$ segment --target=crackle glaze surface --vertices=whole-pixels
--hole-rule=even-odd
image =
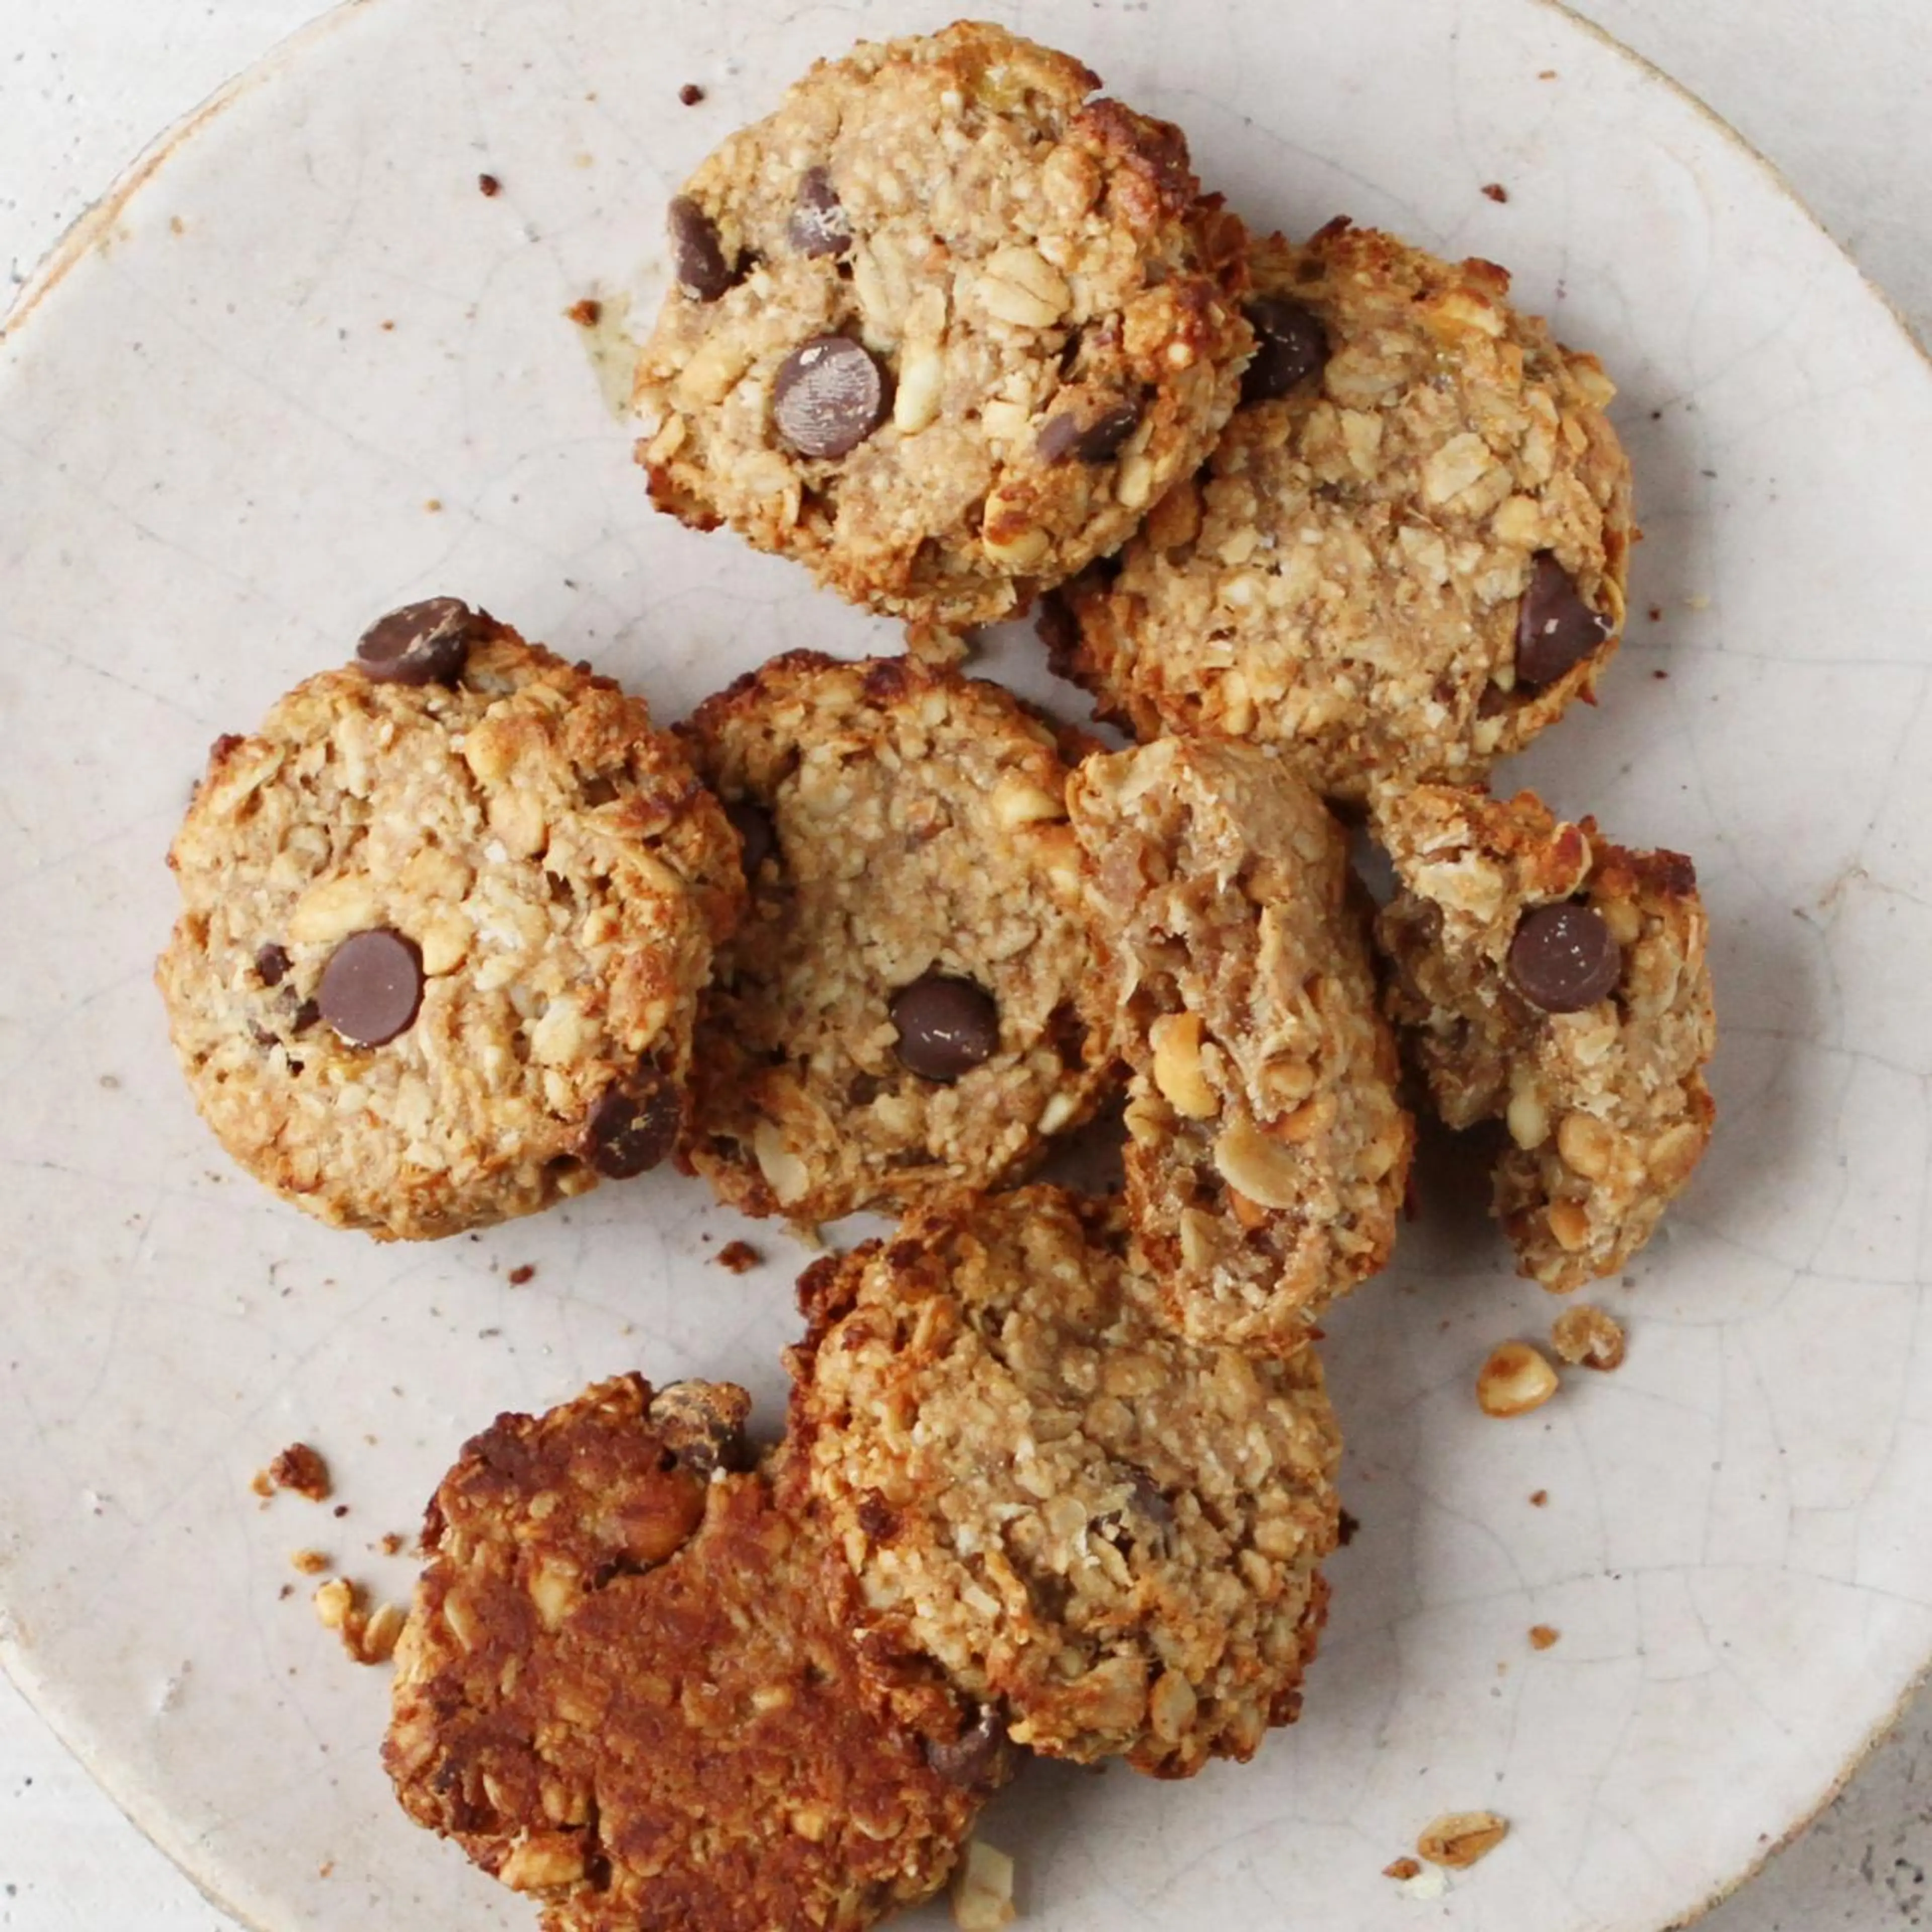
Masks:
[[[453,590],[641,688],[667,716],[779,648],[880,649],[892,637],[722,535],[700,539],[650,512],[605,392],[662,287],[662,206],[688,166],[818,53],[948,16],[933,7],[685,7],[368,0],[272,59],[57,260],[0,340],[2,956],[0,1251],[9,1285],[0,1372],[0,1641],[10,1668],[152,1835],[243,1917],[267,1926],[525,1925],[531,1915],[403,1822],[375,1762],[384,1689],[317,1630],[288,1552],[314,1544],[382,1596],[406,1589],[410,1566],[370,1546],[414,1520],[462,1438],[502,1407],[538,1408],[619,1367],[743,1379],[774,1417],[797,1252],[761,1229],[766,1267],[740,1280],[709,1261],[739,1227],[674,1177],[656,1177],[470,1242],[386,1250],[312,1226],[232,1172],[194,1118],[168,1053],[148,968],[174,909],[161,855],[206,748],[405,597]],[[1305,230],[1337,211],[1513,268],[1519,296],[1617,375],[1643,524],[1629,638],[1596,710],[1503,772],[1635,842],[1696,854],[1712,916],[1720,1019],[1718,1140],[1664,1239],[1598,1298],[1630,1326],[1629,1360],[1516,1423],[1485,1421],[1470,1390],[1491,1342],[1544,1333],[1556,1304],[1514,1279],[1455,1169],[1434,1168],[1393,1270],[1334,1319],[1328,1355],[1360,1533],[1333,1564],[1336,1612],[1299,1729],[1186,1786],[1045,1773],[988,1816],[1040,1927],[1448,1924],[1465,1932],[1652,1932],[1731,1882],[1820,1800],[1932,1654],[1932,1360],[1922,1312],[1932,1065],[1922,973],[1932,939],[1932,762],[1925,759],[1932,376],[1852,268],[1720,130],[1616,51],[1532,0],[1364,0],[1298,38],[1259,0],[1208,9],[1055,2],[983,10],[1082,55],[1126,97],[1184,122],[1203,173],[1257,220]],[[1503,1847],[1420,1907],[1380,1873],[1436,1814],[1482,1806],[1512,1820]],[[325,1450],[348,1515],[250,1492],[251,1473],[297,1437]],[[1020,634],[995,644],[993,668],[1044,692]],[[563,313],[586,295],[605,304],[588,334]]]

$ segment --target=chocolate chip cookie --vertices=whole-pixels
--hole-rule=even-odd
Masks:
[[[1271,751],[1234,743],[1166,738],[1136,751],[1088,759],[1070,787],[1071,821],[1087,860],[1087,900],[1099,968],[1094,1007],[1119,1015],[1121,1050],[1134,1072],[1126,1112],[1126,1196],[1137,1244],[1182,1330],[1196,1340],[1279,1351],[1300,1346],[1307,1322],[1330,1300],[1385,1264],[1408,1170],[1412,1125],[1397,1099],[1396,1047],[1378,1010],[1367,945],[1366,903],[1350,872],[1346,835],[1318,796]]]
[[[991,1186],[1030,1161],[1099,1104],[1108,1054],[1078,1005],[1090,958],[1079,909],[1078,866],[1064,799],[1069,769],[1054,731],[1000,687],[906,658],[847,662],[802,652],[782,657],[703,704],[683,730],[698,770],[722,798],[741,837],[752,904],[739,934],[721,950],[699,1022],[688,1160],[733,1205],[808,1226],[868,1207],[898,1205],[942,1184]]]
[[[656,1394],[634,1374],[600,1384],[544,1416],[506,1415],[467,1445],[429,1508],[424,1539],[429,1559],[400,1642],[385,1761],[404,1808],[506,1885],[540,1900],[548,1932],[853,1932],[943,1883],[981,1804],[1010,1760],[964,1741],[951,1700],[908,1682],[905,1709],[949,1726],[925,1732],[897,1708],[877,1672],[861,1672],[837,1595],[838,1572],[805,1517],[747,1458],[740,1432],[748,1400],[733,1386],[682,1384]]]
[[[656,504],[701,530],[727,522],[760,548],[794,556],[852,602],[948,629],[1000,618],[1124,541],[1153,501],[1198,464],[1230,412],[1252,336],[1239,311],[1239,227],[1199,196],[1181,133],[1094,94],[1098,80],[1079,63],[985,23],[962,22],[932,36],[869,44],[814,68],[770,118],[730,137],[698,170],[669,207],[672,287],[639,365],[634,399],[646,426],[638,448]]]
[[[231,1155],[266,1184],[322,1220],[384,1238],[435,1238],[530,1211],[661,1161],[676,1143],[698,992],[742,899],[730,830],[673,740],[654,730],[644,703],[447,597],[394,612],[370,629],[350,666],[313,677],[276,704],[257,734],[219,740],[170,854],[184,907],[157,970],[176,1051],[200,1110]]]
[[[1378,797],[1374,826],[1392,857],[1402,888],[1379,918],[1378,938],[1395,970],[1388,1002],[1445,1123],[1459,1129],[1491,1118],[1505,1121],[1510,1143],[1496,1168],[1495,1204],[1524,1274],[1559,1293],[1616,1271],[1648,1239],[1666,1206],[1685,1186],[1709,1138],[1715,1108],[1702,1072],[1715,1041],[1705,916],[1690,860],[1676,853],[1630,851],[1604,840],[1592,820],[1562,822],[1527,792],[1507,801],[1447,787],[1416,787]]]
[[[1202,472],[1168,493],[1114,568],[1099,567],[1070,592],[1071,624],[1054,640],[1057,663],[1142,736],[1195,730],[1278,743],[1327,795],[1359,803],[1374,779],[1476,780],[1591,690],[1618,641],[1631,526],[1628,464],[1604,412],[1614,392],[1595,359],[1557,345],[1544,322],[1510,307],[1506,273],[1485,262],[1444,262],[1381,233],[1334,222],[1300,248],[1275,239],[1255,249],[1250,319],[1262,345],[1244,379],[1241,405]]]
[[[1044,1186],[990,1197],[944,1197],[914,1211],[892,1237],[813,1266],[800,1282],[811,1330],[794,1358],[793,1449],[857,1584],[871,1651],[934,1660],[964,1695],[1004,1714],[1011,1738],[1047,1754],[1085,1760],[1114,1754],[1156,1775],[1189,1775],[1214,1756],[1250,1756],[1270,1725],[1292,1721],[1326,1607],[1319,1564],[1336,1541],[1338,1436],[1312,1348],[1276,1360],[1184,1340],[1167,1320],[1159,1283],[1130,1258],[1119,1210]]]

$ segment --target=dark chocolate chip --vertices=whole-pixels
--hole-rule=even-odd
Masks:
[[[788,224],[788,239],[800,253],[808,257],[841,256],[850,248],[852,238],[849,220],[831,184],[829,171],[821,166],[808,169],[800,181],[794,208]]]
[[[1244,314],[1258,340],[1256,353],[1243,376],[1240,401],[1246,404],[1283,398],[1324,367],[1330,355],[1325,332],[1318,316],[1302,304],[1278,297],[1261,297],[1248,306]]]
[[[747,884],[754,886],[763,865],[778,850],[776,830],[770,814],[764,807],[750,799],[726,802],[724,813],[740,840],[741,867]]]
[[[989,1058],[998,1050],[1000,1034],[998,1010],[992,998],[973,981],[931,972],[901,990],[891,1001],[890,1015],[898,1033],[897,1054],[903,1064],[916,1075],[939,1082],[951,1082]]]
[[[298,1034],[306,1032],[316,1024],[322,1017],[321,1010],[316,1000],[312,998],[302,1001],[296,1006],[290,1022],[290,1029],[292,1034]]]
[[[435,682],[453,684],[460,675],[472,644],[478,640],[483,620],[459,598],[446,596],[427,599],[392,611],[368,627],[358,642],[356,664],[372,682],[418,686]]]
[[[1141,412],[1137,405],[1124,403],[1106,411],[1083,430],[1071,411],[1051,418],[1041,432],[1036,446],[1042,460],[1052,464],[1071,454],[1085,464],[1096,464],[1110,461],[1118,454],[1138,425]]]
[[[1508,956],[1510,977],[1526,999],[1546,1012],[1564,1013],[1582,1010],[1608,996],[1618,986],[1622,968],[1622,950],[1603,919],[1588,906],[1564,903],[1538,908],[1527,914],[1518,926]]]
[[[285,950],[280,944],[268,944],[258,949],[254,962],[256,973],[265,986],[273,987],[279,985],[288,971],[291,962]]]
[[[922,1747],[928,1768],[947,1782],[963,1790],[990,1790],[1005,1781],[1012,1750],[1005,1728],[991,1706],[982,1708],[975,1722],[950,1741],[926,1738]]]
[[[878,426],[886,412],[885,385],[878,366],[862,345],[847,337],[830,334],[812,338],[791,352],[778,369],[774,389],[774,413],[778,430],[792,446],[807,458],[841,458],[866,440]]]
[[[1572,580],[1550,552],[1539,552],[1532,561],[1530,580],[1519,608],[1516,635],[1515,668],[1519,680],[1533,686],[1547,686],[1592,654],[1610,634],[1610,622],[1590,608],[1579,595]]]
[[[411,1027],[420,1007],[424,982],[420,950],[414,942],[392,928],[369,928],[352,934],[338,946],[323,968],[315,996],[319,1014],[345,1042],[373,1048],[393,1040]]]
[[[732,286],[737,278],[734,266],[726,261],[715,224],[693,200],[680,195],[669,203],[668,223],[675,279],[684,292],[694,300],[707,303],[716,301]]]
[[[896,1534],[898,1528],[898,1516],[877,1490],[870,1490],[859,1501],[854,1518],[862,1532],[874,1542],[888,1540]]]
[[[611,1179],[631,1179],[658,1166],[672,1151],[681,1123],[681,1106],[674,1087],[647,1069],[634,1083],[608,1088],[592,1108],[586,1126],[586,1157],[598,1174]]]

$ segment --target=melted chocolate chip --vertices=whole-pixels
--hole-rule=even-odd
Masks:
[[[341,1039],[352,1045],[372,1048],[388,1042],[408,1029],[417,1016],[424,986],[420,950],[414,942],[391,928],[368,928],[350,936],[336,947],[323,968],[315,994],[318,1013]]]
[[[900,1060],[914,1073],[938,1082],[950,1083],[988,1060],[999,1046],[999,1012],[995,1002],[983,989],[969,980],[930,973],[901,990],[891,1001],[890,1015],[898,1033],[897,1052]]]
[[[1083,430],[1070,410],[1050,418],[1040,433],[1036,447],[1042,461],[1058,462],[1070,454],[1090,465],[1108,462],[1116,457],[1139,423],[1141,412],[1137,405],[1124,403],[1106,411]]]
[[[1534,686],[1547,686],[1594,652],[1610,633],[1610,622],[1583,602],[1572,580],[1552,554],[1545,550],[1534,557],[1529,582],[1519,608],[1516,635],[1515,667],[1519,680]]]
[[[725,260],[716,225],[692,199],[680,195],[670,202],[668,212],[668,226],[675,280],[684,292],[695,301],[708,303],[718,300],[738,279],[734,266]]]
[[[974,1723],[950,1742],[928,1738],[922,1746],[928,1766],[938,1776],[962,1790],[990,1790],[1005,1780],[1012,1750],[1004,1726],[991,1706],[982,1708]]]
[[[420,687],[433,682],[452,685],[460,675],[472,644],[479,640],[485,621],[458,598],[443,596],[425,600],[392,610],[369,626],[356,646],[356,664],[373,682]]]
[[[831,184],[829,171],[821,166],[808,169],[800,181],[794,208],[788,224],[788,239],[800,254],[808,257],[841,256],[850,248],[852,238],[849,220]]]
[[[741,866],[747,885],[755,885],[763,865],[778,851],[776,830],[768,810],[749,799],[730,801],[723,806],[726,818],[738,836],[741,848]]]
[[[1508,955],[1509,976],[1526,1000],[1547,1013],[1566,1013],[1582,1010],[1608,996],[1618,986],[1622,968],[1622,949],[1603,919],[1588,906],[1564,903],[1538,908],[1526,915],[1517,927]]]
[[[672,1151],[681,1123],[681,1106],[674,1087],[647,1068],[634,1084],[607,1088],[592,1109],[586,1128],[585,1158],[599,1174],[610,1179],[629,1179],[656,1167]]]
[[[1255,356],[1244,374],[1240,400],[1246,404],[1283,398],[1325,365],[1329,353],[1325,332],[1318,316],[1302,304],[1278,297],[1260,297],[1244,312],[1258,340]]]
[[[291,962],[286,951],[280,944],[269,944],[260,947],[256,953],[254,964],[257,974],[264,986],[271,988],[279,985],[288,971]]]
[[[778,430],[794,448],[807,458],[838,458],[848,454],[872,434],[882,421],[886,410],[885,383],[878,365],[860,344],[842,335],[829,334],[814,338],[792,352],[779,368],[774,387],[774,414]]]

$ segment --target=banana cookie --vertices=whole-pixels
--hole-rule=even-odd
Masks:
[[[1186,1341],[1167,1321],[1158,1284],[1130,1258],[1119,1210],[1048,1186],[938,1199],[908,1216],[892,1237],[808,1269],[800,1287],[811,1329],[795,1354],[791,1447],[857,1585],[872,1656],[912,1655],[938,1663],[964,1696],[1003,1716],[1012,1739],[1045,1754],[1084,1761],[1114,1754],[1158,1776],[1190,1775],[1214,1756],[1250,1757],[1270,1726],[1292,1720],[1327,1606],[1319,1564],[1336,1542],[1338,1434],[1312,1348],[1278,1360]]]
[[[1561,822],[1527,792],[1506,801],[1450,788],[1418,787],[1378,796],[1373,823],[1394,864],[1402,890],[1380,916],[1378,936],[1395,972],[1388,1001],[1444,1123],[1456,1129],[1501,1118],[1510,1140],[1495,1173],[1495,1205],[1525,1275],[1560,1293],[1616,1270],[1649,1238],[1668,1202],[1683,1190],[1709,1140],[1715,1108],[1702,1072],[1715,1042],[1706,920],[1690,860],[1676,853],[1630,851],[1602,839],[1593,820]]]
[[[1387,1263],[1404,1192],[1413,1129],[1398,1100],[1395,1043],[1378,1010],[1367,940],[1367,904],[1350,871],[1346,835],[1318,796],[1268,749],[1221,742],[1164,738],[1140,749],[1088,759],[1070,790],[1072,822],[1087,860],[1087,898],[1099,969],[1094,1008],[1119,1015],[1121,1052],[1134,1072],[1126,1112],[1126,1198],[1136,1243],[1184,1332],[1198,1341],[1278,1351],[1300,1346],[1307,1322],[1330,1300]]]
[[[740,830],[752,904],[736,937],[721,950],[699,1022],[688,1160],[732,1205],[808,1226],[867,1208],[899,1205],[944,1184],[989,1186],[1045,1152],[1048,1140],[1086,1118],[1102,1099],[1110,1056],[1079,1006],[1090,962],[1064,793],[1069,770],[1055,732],[1000,687],[903,657],[851,663],[801,652],[781,657],[705,703],[682,730],[696,764]]]
[[[170,854],[185,907],[156,970],[176,1048],[198,1108],[230,1154],[259,1179],[320,1219],[385,1238],[435,1238],[523,1214],[657,1164],[677,1140],[698,992],[742,900],[730,829],[673,739],[654,730],[645,704],[448,597],[392,612],[365,633],[352,665],[311,678],[277,703],[256,734],[218,740]]]
[[[1543,322],[1510,306],[1506,273],[1480,260],[1448,264],[1382,234],[1335,222],[1299,248],[1276,238],[1256,248],[1250,316],[1261,346],[1244,378],[1241,405],[1203,471],[1165,496],[1114,569],[1100,566],[1071,590],[1055,662],[1142,736],[1196,731],[1276,742],[1328,796],[1360,803],[1376,779],[1474,781],[1592,689],[1622,626],[1631,524],[1628,463],[1604,413],[1614,390],[1594,358],[1558,346]]]
[[[1239,226],[1199,195],[1181,132],[1095,94],[1098,79],[1078,62],[984,23],[960,22],[933,36],[871,44],[814,68],[770,118],[733,136],[702,165],[669,208],[673,286],[638,366],[634,398],[646,426],[638,448],[656,504],[700,530],[727,522],[760,548],[791,555],[854,602],[948,629],[999,619],[1124,542],[1156,497],[1198,465],[1230,412],[1252,337],[1240,314]]]
[[[423,1540],[429,1558],[398,1647],[385,1761],[404,1809],[504,1883],[541,1901],[548,1932],[856,1932],[894,1908],[923,1900],[945,1880],[982,1800],[1009,1771],[1012,1756],[974,1743],[944,1694],[908,1686],[908,1708],[951,1726],[925,1732],[898,1713],[874,1672],[862,1675],[836,1596],[836,1570],[803,1516],[750,1462],[740,1432],[748,1401],[734,1386],[682,1383],[658,1392],[634,1374],[600,1384],[544,1416],[506,1415],[468,1444],[430,1505]]]

